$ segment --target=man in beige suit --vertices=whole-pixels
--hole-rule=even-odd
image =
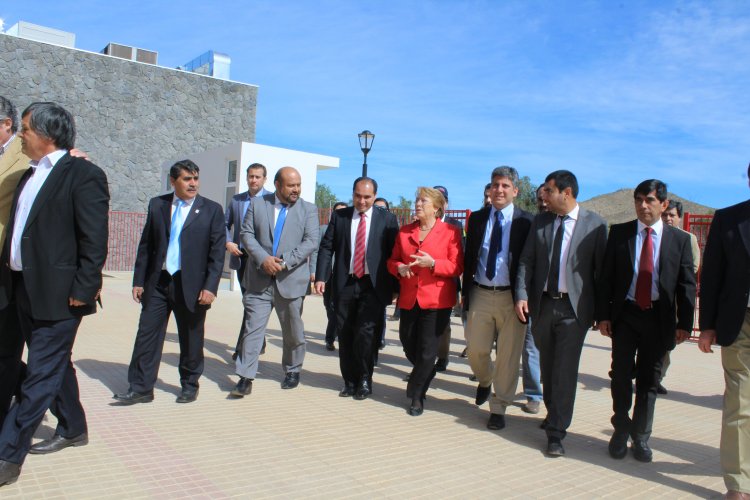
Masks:
[[[14,192],[22,175],[29,166],[29,158],[24,155],[21,150],[21,140],[16,137],[19,122],[17,111],[13,103],[4,97],[0,96],[0,247],[4,240]],[[21,355],[23,347],[23,341],[18,333],[17,320],[14,303],[0,310],[0,425],[1,427],[7,413],[21,370]]]

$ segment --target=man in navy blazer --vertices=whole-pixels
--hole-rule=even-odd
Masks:
[[[610,230],[603,268],[597,288],[597,316],[600,332],[612,339],[612,372],[611,389],[614,413],[611,419],[614,431],[609,444],[609,454],[618,460],[626,456],[628,439],[633,438],[632,449],[636,460],[649,463],[653,457],[648,442],[652,429],[655,404],[664,354],[689,337],[693,322],[696,286],[690,238],[688,233],[663,223],[661,215],[668,205],[667,184],[655,179],[649,179],[640,183],[634,190],[634,202],[637,219],[626,223],[613,225]],[[632,373],[634,365],[636,374],[635,389],[635,402],[631,418],[629,414],[633,401]]]
[[[244,294],[245,288],[242,282],[246,265],[249,255],[242,245],[240,237],[240,229],[251,200],[258,196],[263,196],[271,193],[263,187],[267,179],[267,169],[262,163],[253,163],[247,168],[246,175],[248,190],[244,192],[234,195],[230,203],[226,208],[225,216],[226,232],[226,249],[230,254],[229,268],[236,271],[242,293]],[[238,339],[233,357],[235,360],[241,348],[241,344],[244,336],[247,315],[244,311]]]
[[[724,481],[728,490],[727,499],[750,499],[750,462],[747,458],[750,451],[750,406],[748,402],[750,371],[750,267],[750,200],[716,211],[711,225],[705,248],[701,273],[700,308],[699,322],[701,331],[699,345],[701,352],[712,353],[711,345],[715,343],[721,346],[721,358],[725,378],[720,455]],[[750,178],[750,165],[747,172]]]
[[[21,398],[12,406],[0,432],[0,486],[16,481],[27,453],[50,453],[72,446],[82,446],[88,443],[85,413],[80,402],[75,370],[70,359],[75,337],[83,316],[94,313],[102,284],[102,270],[107,254],[109,198],[106,175],[100,168],[84,159],[72,157],[68,152],[75,144],[75,125],[71,113],[53,103],[33,103],[23,113],[20,137],[24,154],[32,160],[31,167],[23,174],[12,202],[7,234],[0,259],[0,309],[15,300],[21,334],[28,347],[28,372],[21,385]],[[30,450],[32,437],[48,408],[59,419],[53,438],[38,443]]]
[[[133,280],[133,300],[142,306],[141,314],[128,374],[129,389],[126,393],[115,394],[114,398],[124,405],[153,401],[153,388],[157,378],[169,314],[174,311],[180,346],[179,371],[182,390],[176,401],[181,404],[195,401],[204,364],[204,325],[206,313],[216,296],[223,267],[225,251],[225,228],[222,208],[219,204],[199,195],[199,167],[191,160],[180,160],[172,166],[169,173],[174,192],[151,199],[146,222],[137,252]]]

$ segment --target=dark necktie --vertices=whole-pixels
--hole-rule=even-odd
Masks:
[[[355,237],[355,249],[353,267],[353,273],[357,278],[361,278],[365,273],[366,240],[366,214],[362,211],[360,214],[360,218]]]
[[[564,222],[568,216],[558,216],[559,224],[554,236],[553,245],[553,249],[547,283],[547,292],[552,295],[556,295],[559,294],[559,285],[560,265],[562,249],[562,244],[564,232]]]
[[[502,226],[503,214],[499,209],[495,211],[496,219],[493,226],[490,238],[490,244],[486,266],[486,276],[489,281],[493,280],[496,274],[497,258],[500,251],[502,251]]]
[[[652,228],[645,228],[646,234],[643,241],[639,264],[637,282],[636,280],[635,298],[636,304],[643,310],[650,309],[652,305],[651,299],[652,279],[654,267],[653,256],[653,244],[651,236]]]

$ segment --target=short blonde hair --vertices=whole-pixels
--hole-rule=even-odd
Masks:
[[[422,197],[428,198],[437,209],[436,216],[438,218],[442,218],[445,210],[446,200],[443,194],[438,189],[422,186],[417,188],[415,199]]]

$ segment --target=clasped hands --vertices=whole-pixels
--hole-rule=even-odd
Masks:
[[[435,259],[427,253],[421,250],[416,254],[408,256],[414,260],[408,264],[399,264],[397,269],[400,277],[409,278],[414,277],[414,273],[411,268],[414,266],[432,268],[435,264]]]
[[[279,272],[283,270],[283,268],[281,265],[282,259],[278,257],[269,255],[269,256],[265,258],[261,265],[261,269],[265,272],[271,276],[275,276]]]

